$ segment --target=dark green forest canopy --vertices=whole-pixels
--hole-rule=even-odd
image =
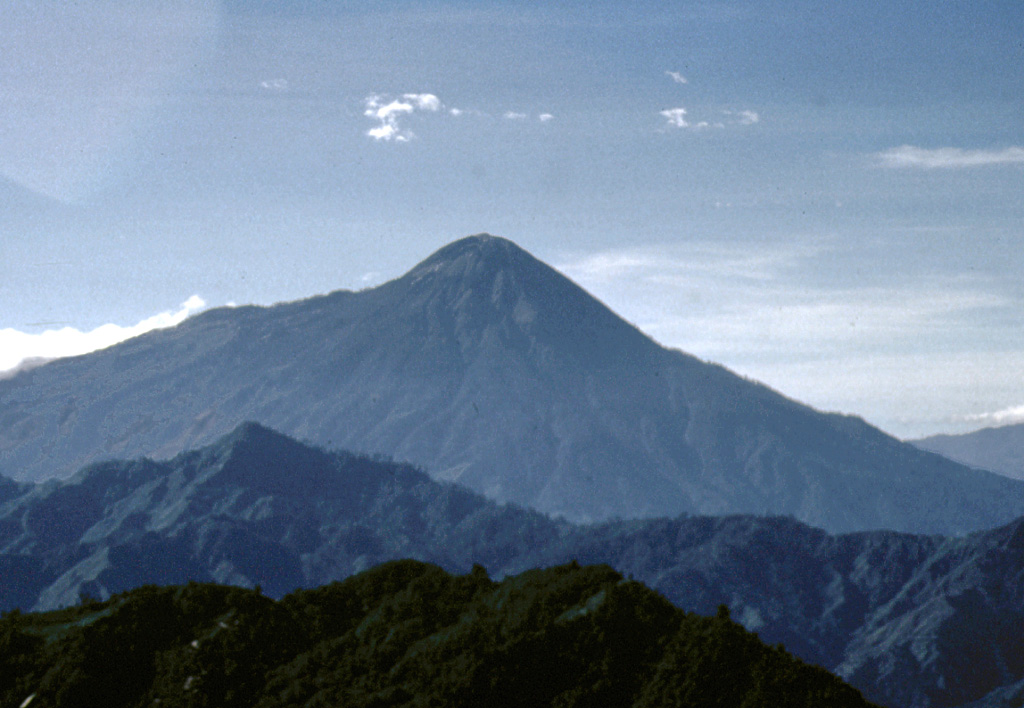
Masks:
[[[480,567],[456,577],[431,564],[397,560],[328,586],[295,592],[277,602],[253,590],[207,584],[139,588],[110,598],[48,613],[7,613],[0,622],[0,704],[20,705],[32,695],[32,707],[235,706],[615,706],[868,707],[858,692],[827,672],[804,664],[779,647],[769,647],[730,619],[724,606],[716,617],[703,617],[677,609],[660,595],[604,566],[569,565],[530,571],[494,583]]]

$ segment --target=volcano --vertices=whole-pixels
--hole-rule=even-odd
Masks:
[[[216,308],[169,329],[154,331],[102,351],[49,363],[0,381],[0,473],[22,482],[69,476],[87,463],[110,458],[167,457],[210,443],[248,419],[322,446],[388,456],[418,465],[436,479],[456,481],[501,502],[512,502],[575,521],[682,514],[784,514],[835,532],[883,528],[915,532],[956,534],[1004,523],[1024,513],[1024,483],[968,468],[897,440],[853,417],[821,413],[718,366],[657,344],[568,279],[506,239],[479,234],[449,244],[396,280],[360,292],[342,291],[269,307]]]

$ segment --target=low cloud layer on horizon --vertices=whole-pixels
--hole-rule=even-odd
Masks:
[[[174,311],[168,310],[147,318],[132,326],[125,326],[109,323],[85,332],[71,327],[44,331],[40,333],[27,333],[11,328],[0,329],[0,377],[13,374],[24,368],[30,368],[34,362],[42,363],[50,360],[84,354],[111,346],[125,340],[153,330],[178,325],[191,315],[206,307],[206,302],[197,295],[192,295]]]
[[[994,427],[1019,423],[1024,422],[1024,405],[1017,405],[995,411],[976,414],[969,414],[964,417],[965,421],[975,424]]]

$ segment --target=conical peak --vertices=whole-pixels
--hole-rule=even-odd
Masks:
[[[510,240],[484,233],[462,238],[441,248],[413,269],[409,274],[418,277],[431,273],[442,273],[452,276],[478,275],[484,272],[492,273],[503,270],[516,264],[539,263],[533,257]]]
[[[244,421],[236,429],[200,452],[207,460],[210,481],[219,485],[235,485],[255,488],[264,492],[287,495],[298,493],[302,490],[323,489],[326,479],[331,476],[333,467],[330,454],[258,423]]]
[[[533,313],[544,319],[543,310],[553,317],[563,310],[604,308],[576,284],[508,239],[485,234],[479,234],[458,240],[440,249],[414,268],[398,282],[410,287],[404,291],[406,296],[423,299],[423,304],[445,301],[451,309],[464,314],[470,310],[477,311],[487,320],[497,312],[509,315],[522,322],[533,321]]]
[[[439,249],[435,255],[451,252],[456,253],[476,251],[478,252],[484,249],[493,249],[497,248],[522,250],[514,243],[508,239],[484,232],[459,239]]]
[[[410,318],[412,333],[423,331],[424,321],[433,322],[425,328],[434,334],[444,331],[464,349],[466,342],[483,341],[485,331],[499,338],[507,348],[520,347],[523,352],[536,351],[538,346],[595,366],[610,366],[617,360],[634,360],[656,353],[657,347],[645,336],[568,278],[507,239],[485,233],[461,239],[443,247],[388,287],[387,292],[397,297],[396,307]]]
[[[207,450],[228,465],[239,464],[248,465],[255,462],[263,464],[280,462],[291,458],[306,457],[314,451],[291,437],[255,422],[247,421],[242,423],[232,431],[213,443]]]
[[[290,440],[287,436],[279,432],[254,421],[243,421],[231,432],[221,437],[215,445],[226,447],[235,447],[241,445],[276,444],[285,439]]]

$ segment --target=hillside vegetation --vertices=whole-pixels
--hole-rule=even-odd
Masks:
[[[255,590],[196,583],[165,587],[147,586],[107,599],[47,613],[8,613],[0,622],[0,702],[4,705],[104,708],[143,706],[401,706],[619,706],[868,707],[858,692],[824,670],[805,665],[780,647],[769,647],[730,619],[724,605],[714,618],[683,612],[653,591],[602,566],[565,565],[492,582],[481,567],[456,577],[431,564],[398,560],[319,589],[298,591],[276,602]]]
[[[1024,637],[1017,629],[1024,621],[1024,520],[962,538],[879,532],[831,535],[788,518],[743,516],[632,520],[580,526],[509,505],[498,505],[457,485],[438,483],[409,465],[314,448],[256,424],[245,424],[213,445],[163,462],[144,460],[98,463],[61,484],[9,485],[12,495],[0,505],[0,610],[46,611],[79,604],[82,596],[104,599],[142,585],[174,585],[194,581],[256,587],[272,598],[339,580],[385,562],[405,558],[431,563],[454,573],[467,573],[477,563],[495,579],[575,560],[587,565],[606,564],[660,592],[676,606],[708,616],[727,603],[737,621],[772,644],[781,643],[802,660],[835,672],[873,702],[895,708],[978,708],[1003,708],[1002,696],[1024,681]]]

